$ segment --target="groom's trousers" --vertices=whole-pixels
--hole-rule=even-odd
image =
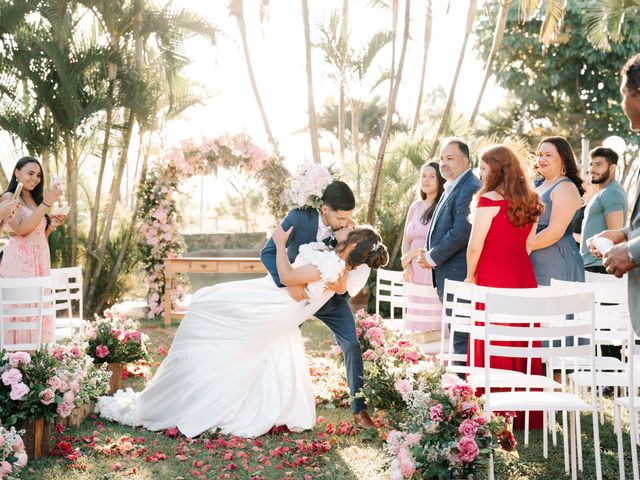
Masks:
[[[360,391],[363,385],[363,364],[362,355],[359,342],[356,333],[354,317],[348,302],[348,295],[340,296],[336,294],[314,315],[329,327],[335,336],[336,340],[344,355],[345,364],[348,383],[352,400],[351,404],[353,413],[359,412],[365,408],[365,403],[363,398],[354,398],[355,394]]]

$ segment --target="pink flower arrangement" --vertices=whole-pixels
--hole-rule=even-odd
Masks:
[[[18,475],[19,470],[27,464],[28,460],[23,441],[21,437],[24,431],[18,431],[13,427],[7,428],[0,424],[0,479],[18,478],[13,475]]]
[[[301,167],[293,178],[288,186],[283,193],[284,203],[290,208],[319,208],[322,203],[322,198],[325,188],[334,181],[330,172],[326,167],[316,164],[308,164]]]
[[[96,315],[94,321],[90,323],[91,334],[84,337],[87,344],[87,354],[93,358],[96,363],[128,363],[147,358],[147,336],[141,333],[139,323],[128,318],[123,314],[109,310],[104,310],[102,319]]]

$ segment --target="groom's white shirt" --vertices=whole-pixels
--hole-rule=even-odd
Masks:
[[[348,272],[347,281],[347,291],[351,297],[355,296],[366,284],[370,273],[370,268],[365,264],[363,264]],[[320,242],[333,234],[333,229],[329,226],[324,225],[321,215],[318,215],[318,227],[316,239]]]

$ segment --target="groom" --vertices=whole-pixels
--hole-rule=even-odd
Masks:
[[[355,398],[355,394],[363,387],[363,363],[361,350],[356,333],[354,317],[348,302],[349,293],[354,294],[361,288],[368,277],[369,269],[364,265],[349,273],[347,284],[347,293],[341,295],[335,294],[314,314],[331,329],[344,355],[347,377],[352,399],[352,409],[355,423],[364,428],[375,427],[366,410],[366,406],[362,398]],[[287,255],[292,264],[298,254],[301,245],[313,242],[323,241],[328,244],[334,243],[333,233],[349,224],[355,205],[355,197],[349,186],[341,181],[334,181],[326,187],[322,199],[324,204],[317,210],[309,208],[289,210],[281,226],[286,230],[293,226],[293,230],[287,242]],[[261,260],[279,287],[283,287],[279,279],[276,266],[276,247],[270,238],[263,248],[261,254]],[[289,295],[296,301],[304,301],[307,297],[304,286],[287,287]]]

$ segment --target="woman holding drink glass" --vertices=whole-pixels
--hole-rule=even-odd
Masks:
[[[7,189],[0,198],[0,202],[13,200],[17,193],[18,206],[12,219],[4,222],[10,234],[10,240],[4,250],[0,266],[0,278],[19,278],[49,276],[51,270],[50,255],[47,238],[50,233],[64,222],[64,216],[47,214],[53,203],[59,199],[62,194],[59,182],[48,191],[44,191],[43,171],[40,162],[33,157],[27,156],[17,161]],[[42,341],[46,343],[55,340],[55,331],[52,317],[43,320]],[[7,343],[30,343],[31,333],[24,331],[13,331],[5,337]]]

